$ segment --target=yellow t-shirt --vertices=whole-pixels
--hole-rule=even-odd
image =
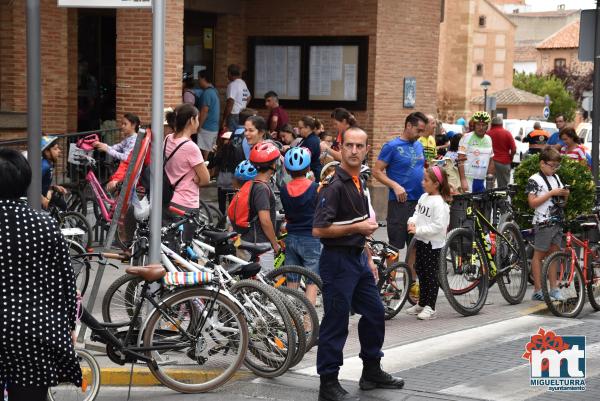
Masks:
[[[435,159],[437,155],[436,141],[435,140],[434,135],[431,135],[427,137],[421,137],[420,136],[419,141],[423,146],[425,159],[428,161]]]

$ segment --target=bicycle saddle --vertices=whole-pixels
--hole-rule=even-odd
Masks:
[[[258,274],[261,269],[261,265],[257,262],[253,262],[255,263],[241,264],[232,266],[226,268],[229,274],[234,275],[239,275],[241,278],[246,279],[254,276]]]
[[[210,240],[215,242],[218,243],[223,242],[227,240],[237,236],[238,234],[235,232],[227,232],[207,231],[203,231],[202,234],[204,236]]]
[[[238,246],[239,249],[245,250],[249,252],[254,255],[258,255],[262,254],[271,250],[271,246],[268,244],[259,244],[247,243],[243,243]]]
[[[166,273],[166,271],[161,264],[151,264],[153,265],[141,266],[134,266],[126,268],[126,273],[133,275],[138,276],[147,281],[151,282],[160,280]]]
[[[596,222],[584,222],[586,223],[582,223],[581,226],[584,230],[587,230],[598,227]]]

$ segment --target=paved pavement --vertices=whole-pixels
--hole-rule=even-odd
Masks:
[[[547,311],[545,304],[528,300],[533,290],[529,287],[524,303],[509,306],[502,298],[496,286],[489,293],[489,302],[478,315],[469,317],[460,316],[448,304],[443,293],[439,294],[437,310],[439,317],[431,321],[420,321],[401,312],[396,318],[386,322],[383,368],[406,379],[406,388],[398,391],[384,390],[361,392],[358,387],[362,364],[358,357],[359,347],[357,335],[358,316],[352,316],[345,353],[345,361],[339,375],[344,385],[350,392],[360,395],[361,400],[584,400],[599,400],[600,389],[600,316],[587,304],[578,319],[562,319],[554,317]],[[587,391],[577,393],[550,392],[543,388],[529,386],[530,370],[528,362],[521,357],[530,338],[541,328],[555,330],[558,335],[585,335],[587,339],[586,357],[587,361]],[[132,387],[131,400],[238,400],[257,399],[280,400],[317,400],[319,380],[315,372],[316,348],[308,353],[300,364],[283,376],[275,379],[263,379],[250,375],[229,384],[210,394],[182,395],[161,387]],[[127,387],[102,386],[98,400],[127,400]],[[105,273],[94,315],[101,316],[100,307],[103,294],[110,283],[125,271],[108,269]],[[102,353],[95,352],[102,368],[116,368]],[[385,238],[385,231],[380,229],[376,236]]]

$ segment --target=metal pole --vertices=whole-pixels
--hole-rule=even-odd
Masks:
[[[484,106],[483,104],[484,111],[487,111],[487,88],[485,88],[484,91]]]
[[[161,249],[162,197],[162,179],[163,161],[162,157],[163,135],[164,84],[164,54],[165,0],[154,0],[153,5],[153,48],[152,61],[153,65],[152,74],[152,127],[151,158],[152,162],[151,169],[151,199],[150,230],[151,236],[150,240],[149,263],[160,263]]]
[[[596,185],[598,185],[599,173],[599,160],[600,122],[600,0],[597,0],[595,19],[595,31],[594,54],[594,66],[593,85],[594,91],[592,117],[592,170]]]
[[[40,38],[40,0],[27,0],[27,25],[26,29],[27,51],[27,101],[28,117],[27,121],[28,131],[28,158],[32,171],[32,180],[28,190],[28,198],[29,204],[33,209],[41,210],[41,149],[40,145],[41,139],[41,123],[42,109]]]

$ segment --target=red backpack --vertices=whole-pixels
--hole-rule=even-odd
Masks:
[[[250,220],[250,212],[251,208],[250,206],[252,190],[254,183],[266,185],[270,189],[269,185],[261,181],[255,180],[257,181],[248,181],[244,183],[238,192],[234,195],[228,208],[227,214],[236,232],[243,234],[249,231],[251,223],[258,218],[258,213]]]

